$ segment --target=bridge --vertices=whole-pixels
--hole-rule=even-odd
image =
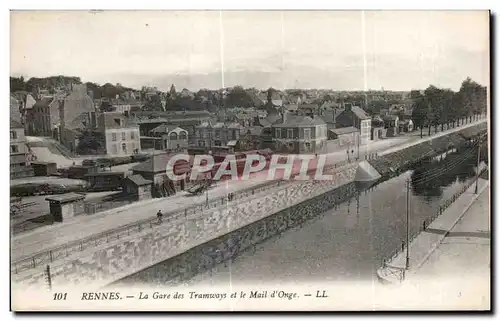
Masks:
[[[12,252],[11,275],[16,289],[45,286],[46,269],[49,265],[53,288],[62,288],[78,284],[95,288],[101,287],[183,253],[190,249],[319,195],[353,181],[359,164],[345,161],[345,150],[328,156],[329,173],[336,175],[335,180],[322,182],[308,181],[265,181],[256,180],[232,182],[222,182],[208,193],[208,203],[206,195],[188,197],[180,195],[162,199],[155,199],[133,204],[120,208],[88,216],[76,217],[70,221],[38,229],[12,238]],[[371,144],[365,147],[361,156],[392,148],[421,140],[417,135]],[[439,137],[486,121],[482,120],[437,134],[433,137]],[[154,215],[159,208],[166,214],[162,224],[158,224]],[[235,197],[229,202],[227,198],[227,193],[234,193]]]

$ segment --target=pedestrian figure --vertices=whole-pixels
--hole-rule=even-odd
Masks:
[[[402,245],[402,251],[404,251],[405,247],[405,243],[403,240]]]
[[[163,213],[162,213],[160,209],[157,213],[158,223],[161,224],[162,222]]]

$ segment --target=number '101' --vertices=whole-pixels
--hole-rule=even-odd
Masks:
[[[53,301],[54,300],[66,300],[67,296],[67,293],[54,293]]]

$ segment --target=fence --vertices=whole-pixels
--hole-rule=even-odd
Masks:
[[[397,248],[388,255],[388,259],[383,259],[383,266],[388,267],[386,262],[390,262],[396,258],[399,254],[405,251],[406,247],[423,231],[438,217],[451,205],[465,192],[474,184],[475,184],[477,179],[475,178],[470,181],[466,183],[463,187],[440,205],[438,209],[431,217],[424,220],[420,226],[418,230],[411,234],[409,242],[407,246],[403,241],[401,248]],[[487,168],[486,166],[480,173],[480,176]]]
[[[160,223],[156,217],[152,218],[119,227],[115,229],[106,231],[81,240],[76,241],[48,250],[39,253],[12,263],[10,271],[16,274],[20,272],[34,268],[38,266],[50,263],[62,258],[67,257],[76,251],[82,251],[90,247],[96,247],[102,244],[141,232],[145,229],[152,228]],[[209,210],[221,205],[227,204],[237,200],[245,198],[258,193],[296,181],[292,180],[285,181],[281,180],[277,181],[265,182],[264,183],[232,193],[227,196],[222,196],[203,204],[198,204],[176,212],[167,213],[161,223],[172,221]],[[327,169],[334,169],[341,168],[350,163],[345,161],[343,162],[334,164],[324,167]],[[314,173],[316,169],[308,171],[308,175]],[[374,153],[372,157],[377,157]]]

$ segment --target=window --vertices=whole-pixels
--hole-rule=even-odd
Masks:
[[[115,125],[120,126],[121,126],[121,119],[114,119]]]
[[[221,141],[217,140],[215,142],[214,140],[214,145],[217,146],[221,146]]]
[[[204,144],[203,145],[204,141],[200,140],[198,142],[198,146],[203,146]]]
[[[171,141],[172,140],[177,140],[178,136],[177,133],[173,132],[169,135]]]
[[[217,130],[215,132],[215,138],[220,138],[220,132],[221,131]]]
[[[288,129],[287,132],[287,138],[289,139],[293,139],[294,137],[293,133],[293,129]]]
[[[112,154],[114,155],[118,154],[118,151],[117,146],[118,145],[114,144],[112,146]]]
[[[304,128],[304,139],[306,140],[310,140],[311,138],[311,129],[309,128]]]
[[[127,147],[126,143],[122,143],[122,151],[125,153],[127,153]]]
[[[116,133],[112,133],[112,141],[117,141],[117,134]]]
[[[134,140],[135,138],[135,134],[132,130],[131,135],[131,139]]]
[[[10,134],[10,138],[13,139],[17,139],[17,135],[16,131],[11,131]]]
[[[276,138],[280,139],[281,137],[281,128],[276,128]]]
[[[11,153],[18,153],[19,151],[19,149],[17,145],[11,145],[10,147]]]
[[[126,139],[126,132],[122,132],[121,134],[122,138],[122,141],[125,141]]]
[[[179,138],[179,139],[183,140],[187,139],[187,135],[186,132],[182,131],[181,133],[180,131]]]

